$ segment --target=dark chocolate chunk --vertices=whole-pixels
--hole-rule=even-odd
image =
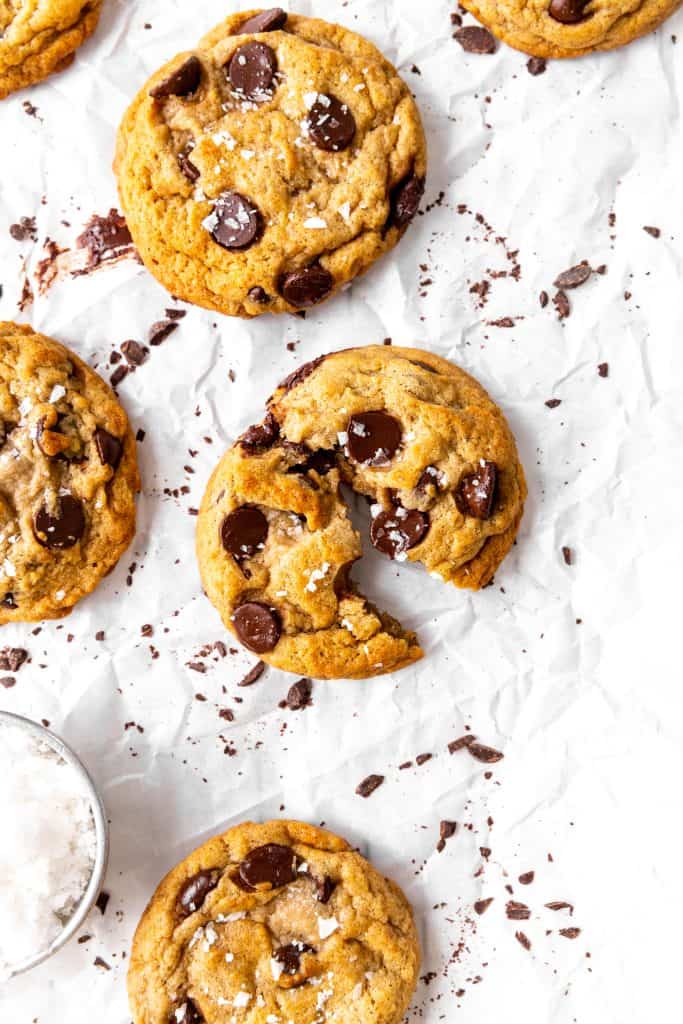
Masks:
[[[242,861],[239,867],[237,882],[247,890],[279,888],[293,882],[297,877],[298,873],[299,859],[294,851],[290,847],[278,844],[268,844],[253,849]]]
[[[545,58],[532,56],[529,59],[526,66],[529,73],[533,76],[538,76],[544,73],[547,68],[547,63]]]
[[[220,870],[214,869],[212,870],[202,870],[189,878],[179,891],[177,899],[177,910],[184,917],[188,916],[201,908],[207,895],[215,889],[220,879]]]
[[[129,365],[137,367],[143,364],[149,355],[149,350],[144,346],[134,340],[130,339],[125,341],[121,344],[121,351]]]
[[[465,515],[484,520],[491,516],[497,488],[497,467],[495,463],[484,460],[475,473],[464,476],[459,483],[456,493],[456,503],[460,511]]]
[[[544,404],[550,409],[555,409],[561,405],[561,400],[556,398],[546,400]]]
[[[462,47],[465,52],[476,54],[492,54],[496,52],[496,42],[495,38],[489,30],[481,26],[467,26],[459,29],[454,33],[454,37]]]
[[[521,931],[515,932],[515,937],[520,944],[528,951],[530,950],[532,945],[531,940],[527,937],[525,933]]]
[[[592,268],[586,263],[582,263],[572,267],[558,275],[554,282],[555,287],[562,290],[572,289],[577,287],[588,281],[592,273]]]
[[[260,304],[265,304],[271,301],[271,298],[265,290],[260,286],[254,286],[249,291],[247,297],[253,302]]]
[[[609,371],[609,365],[606,361],[602,363],[598,364],[598,373],[601,378],[605,378],[608,377]]]
[[[178,323],[169,319],[157,322],[153,324],[149,331],[148,339],[151,346],[158,346],[170,336],[178,327]]]
[[[402,440],[402,425],[386,411],[378,410],[352,415],[347,426],[347,451],[350,458],[359,463],[373,467],[383,467],[389,465],[399,448]]]
[[[392,190],[390,198],[390,214],[388,226],[403,229],[410,223],[417,213],[425,188],[424,179],[418,177],[413,173],[403,180]]]
[[[562,551],[563,557],[565,564],[569,566],[573,564],[573,552],[571,548],[567,546],[563,546]]]
[[[243,506],[230,513],[224,518],[220,530],[221,540],[224,550],[239,560],[252,557],[265,543],[268,533],[268,522],[265,516],[259,509],[247,506]]]
[[[262,228],[262,220],[260,212],[253,202],[238,192],[226,191],[215,202],[212,214],[209,218],[210,234],[217,243],[227,250],[246,250],[259,238]]]
[[[552,300],[558,315],[558,319],[562,320],[567,318],[570,315],[571,309],[570,303],[568,297],[564,291],[560,290],[555,295]]]
[[[448,744],[449,753],[453,754],[462,749],[473,744],[475,741],[475,736],[471,734],[466,734],[453,741]]]
[[[300,969],[300,959],[303,954],[313,952],[313,948],[307,944],[303,942],[296,941],[280,947],[273,954],[273,958],[281,964],[283,968],[283,973],[290,975],[296,975]]]
[[[39,544],[50,549],[65,549],[74,546],[81,538],[85,530],[85,518],[82,503],[76,498],[69,494],[61,496],[58,500],[58,504],[54,515],[44,506],[39,509],[34,518],[34,533]]]
[[[178,164],[181,171],[188,180],[193,183],[197,181],[200,177],[200,171],[191,160],[189,156],[190,151],[186,150],[178,154],[177,159]]]
[[[235,52],[229,62],[227,70],[228,77],[234,90],[251,101],[260,102],[269,100],[272,95],[272,87],[277,69],[277,59],[273,49],[264,43],[253,41],[240,46]]]
[[[292,710],[299,710],[307,707],[312,704],[312,683],[310,679],[306,678],[302,678],[296,682],[289,688],[286,699],[286,706]]]
[[[22,648],[18,648],[4,647],[0,653],[0,670],[4,671],[17,672],[22,666],[28,658],[28,651]]]
[[[372,774],[367,777],[357,786],[355,791],[357,795],[359,795],[366,799],[372,795],[383,783],[385,778],[383,775]]]
[[[440,837],[436,847],[437,852],[441,852],[445,849],[446,841],[455,834],[457,827],[457,823],[453,821],[445,820],[440,821]]]
[[[355,119],[349,107],[333,96],[319,93],[309,112],[306,122],[309,136],[318,148],[331,152],[339,152],[345,150],[352,144],[356,131],[356,124]]]
[[[325,876],[323,879],[314,878],[315,890],[315,897],[316,901],[324,904],[328,903],[335,888],[335,884],[329,876]]]
[[[372,544],[381,552],[393,559],[397,558],[421,542],[429,528],[429,518],[428,514],[415,509],[406,509],[399,505],[388,511],[382,511],[372,519],[370,533]]]
[[[660,238],[661,234],[661,229],[655,226],[644,226],[643,230],[647,233],[654,238]]]
[[[248,19],[236,29],[236,34],[254,34],[273,31],[281,29],[285,26],[287,19],[287,13],[281,8],[276,7],[271,9],[262,11]]]
[[[173,96],[185,97],[195,93],[200,84],[202,69],[200,60],[195,56],[191,56],[164,80],[149,90],[149,95],[157,100]]]
[[[510,900],[506,905],[506,916],[511,920],[528,920],[531,915],[530,909],[525,904]]]
[[[587,17],[584,11],[590,0],[551,0],[549,8],[549,13],[552,18],[563,24],[575,24],[583,20]]]
[[[519,883],[523,885],[528,885],[533,883],[535,876],[535,871],[529,871],[520,875],[518,879]]]
[[[266,667],[265,663],[259,660],[237,685],[242,688],[251,686],[260,679],[264,672]]]
[[[581,933],[581,929],[577,927],[567,927],[569,928],[559,929],[559,934],[563,937],[570,939],[576,939]]]
[[[115,470],[118,468],[123,452],[123,444],[120,440],[103,428],[98,427],[95,431],[94,438],[99,457],[102,464],[109,466]]]
[[[474,909],[476,913],[480,916],[488,909],[493,902],[495,898],[485,898],[474,903]]]
[[[327,297],[334,287],[334,279],[329,271],[317,263],[305,268],[284,274],[279,283],[280,293],[285,300],[297,309],[312,307]]]
[[[477,742],[468,744],[467,749],[472,757],[481,762],[488,764],[496,763],[503,759],[503,753],[494,749]]]
[[[240,443],[243,448],[250,449],[266,449],[271,447],[279,437],[279,425],[272,413],[268,413],[262,423],[253,425],[247,429],[240,439]]]
[[[233,616],[233,621],[238,637],[247,648],[258,654],[267,653],[275,648],[280,638],[281,632],[281,623],[280,618],[276,610],[258,602],[247,602],[239,607]]]
[[[105,891],[101,891],[98,896],[95,905],[102,915],[105,914],[111,897],[109,893]]]

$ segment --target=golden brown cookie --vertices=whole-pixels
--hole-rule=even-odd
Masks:
[[[127,548],[135,532],[135,495],[140,486],[134,439],[128,420],[109,386],[69,349],[21,324],[0,323],[0,623],[59,618],[69,613],[78,600],[91,592]]]
[[[564,58],[580,56],[599,50],[608,50],[624,45],[653,30],[680,7],[683,0],[530,0],[462,0],[462,5],[473,14],[499,38],[513,47],[534,56],[552,58]]]
[[[75,51],[96,29],[103,0],[0,0],[0,99],[17,90],[38,82],[71,63]]]
[[[360,539],[351,524],[339,488],[341,479],[371,501],[371,541],[388,558],[421,562],[434,577],[475,590],[487,584],[512,544],[522,517],[526,486],[515,443],[502,413],[477,382],[456,366],[423,350],[371,346],[337,352],[305,365],[285,380],[270,400],[265,422],[249,429],[220,462],[207,487],[198,518],[197,551],[204,587],[226,625],[247,647],[278,668],[316,678],[365,677],[391,671],[417,660],[422,653],[415,637],[388,616],[371,607],[350,579],[349,569],[361,553]]]
[[[420,117],[407,85],[373,45],[341,26],[274,10],[234,14],[207,35],[193,51],[180,54],[151,78],[132,103],[120,126],[115,163],[121,200],[134,241],[146,266],[174,295],[210,309],[242,317],[304,309],[328,298],[394,246],[417,212],[424,187],[426,152]]]
[[[135,1024],[318,1024],[324,1021],[400,1024],[417,983],[420,958],[419,943],[410,906],[398,886],[383,877],[343,840],[327,831],[294,821],[274,821],[264,824],[244,823],[205,843],[170,872],[157,888],[138,926],[133,943],[128,979],[130,1004]]]

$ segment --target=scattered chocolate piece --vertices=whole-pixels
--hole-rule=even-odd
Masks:
[[[181,916],[186,917],[200,909],[209,893],[215,889],[222,875],[218,869],[200,871],[188,879],[179,891],[177,899],[177,909]]]
[[[39,544],[50,549],[66,549],[75,545],[81,538],[85,530],[85,516],[81,502],[68,493],[59,498],[54,516],[43,505],[34,516],[34,533]]]
[[[241,688],[248,687],[252,685],[260,679],[264,672],[266,667],[265,663],[259,660],[241,681],[237,685]]]
[[[429,518],[428,514],[415,509],[407,510],[400,505],[389,511],[382,511],[371,520],[370,536],[372,543],[376,549],[393,559],[399,558],[422,541],[429,528]]]
[[[6,676],[0,678],[0,684],[3,688],[8,689],[13,688],[16,684],[16,678],[12,676]]]
[[[237,609],[232,618],[238,637],[247,648],[258,654],[267,653],[276,647],[281,635],[281,624],[279,615],[274,609],[258,602],[247,602]]]
[[[573,564],[573,552],[571,548],[567,546],[563,546],[562,551],[563,557],[565,564],[569,566]]]
[[[609,364],[606,362],[604,362],[599,364],[597,368],[599,376],[602,378],[608,377],[609,371]]]
[[[134,340],[130,339],[125,341],[121,345],[121,351],[129,365],[136,367],[142,365],[148,357],[149,349]]]
[[[244,888],[248,890],[279,888],[292,882],[297,878],[298,868],[298,858],[294,851],[289,847],[278,844],[266,844],[251,851],[240,863],[238,874],[235,880]]]
[[[388,223],[389,227],[395,226],[400,230],[406,227],[413,219],[417,213],[425,190],[425,181],[413,173],[404,179],[392,190],[390,198],[390,214]]]
[[[528,951],[530,950],[532,945],[530,939],[522,931],[518,931],[515,933],[515,937],[520,944]]]
[[[477,760],[484,763],[491,764],[496,763],[503,759],[504,755],[503,753],[492,748],[476,742],[467,745],[467,749],[471,756]]]
[[[313,948],[305,943],[300,941],[296,941],[280,947],[273,954],[273,958],[281,964],[283,968],[283,973],[290,975],[296,975],[300,969],[300,958],[304,953],[313,952]]]
[[[173,96],[185,97],[195,93],[200,84],[202,68],[200,60],[195,56],[191,56],[164,80],[149,90],[149,95],[157,100]]]
[[[577,927],[567,927],[569,928],[559,929],[559,934],[564,937],[568,939],[576,939],[581,933],[581,929]]]
[[[558,291],[553,298],[553,303],[556,309],[558,315],[558,319],[562,320],[567,318],[570,314],[571,310],[569,300],[565,292],[562,291]]]
[[[383,784],[385,777],[377,774],[372,774],[367,777],[357,786],[355,791],[357,795],[359,795],[366,799],[369,797]]]
[[[295,683],[289,688],[286,699],[286,706],[292,710],[298,710],[306,708],[312,704],[312,683],[310,679],[306,678],[302,678]]]
[[[317,304],[327,297],[334,287],[334,279],[328,270],[318,264],[287,273],[281,278],[279,287],[282,297],[295,308],[308,308]]]
[[[283,28],[287,21],[287,13],[281,8],[276,7],[268,10],[262,11],[248,19],[237,28],[237,34],[254,34],[278,30]]]
[[[37,234],[36,217],[24,217],[19,218],[18,223],[12,224],[9,229],[10,236],[16,241],[23,241],[28,240],[37,241]]]
[[[545,904],[545,907],[553,911],[558,911],[568,909],[572,914],[574,909],[573,904],[565,901],[552,901]]]
[[[228,78],[234,90],[246,98],[254,102],[264,102],[272,97],[272,87],[277,69],[277,58],[272,48],[264,43],[253,41],[242,45],[236,50],[229,62],[227,69]]]
[[[661,231],[658,227],[652,226],[644,226],[643,230],[654,238],[658,239],[661,235]]]
[[[431,753],[423,753],[416,756],[416,762],[417,766],[421,766],[431,760],[433,756]]]
[[[480,466],[477,471],[462,478],[458,486],[455,497],[456,503],[463,515],[467,515],[483,520],[490,518],[492,511],[497,488],[497,467],[495,463],[489,461],[481,460]]]
[[[242,506],[225,516],[220,527],[220,533],[222,545],[225,551],[239,561],[245,559],[251,558],[256,552],[264,547],[268,534],[268,522],[264,514],[257,508],[249,506]]]
[[[557,289],[562,290],[573,289],[587,282],[592,273],[592,268],[586,263],[581,263],[561,273],[554,281],[554,285]]]
[[[131,236],[124,217],[113,207],[106,216],[93,215],[87,223],[84,230],[78,237],[76,241],[77,248],[86,249],[88,253],[88,261],[86,269],[80,273],[86,273],[92,270],[104,262],[111,260],[125,253],[134,252]]]
[[[531,56],[529,59],[526,66],[529,73],[533,76],[538,76],[544,73],[547,67],[547,63],[545,58]]]
[[[551,0],[549,8],[549,13],[551,17],[563,24],[574,24],[583,20],[587,17],[583,10],[591,0]]]
[[[539,293],[539,301],[541,308],[545,308],[547,306],[549,299],[548,293],[544,290]]]
[[[98,955],[93,962],[95,966],[101,969],[106,971],[110,971],[111,969],[110,965],[100,957]]]
[[[488,898],[479,900],[474,903],[474,909],[476,913],[480,916],[486,912],[486,911],[494,901],[494,898]]]
[[[522,903],[511,900],[506,903],[506,915],[509,920],[528,920],[531,916],[531,912],[528,906]]]
[[[98,896],[95,905],[102,915],[105,915],[110,899],[110,895],[107,891],[102,891]]]
[[[334,96],[319,93],[307,116],[306,123],[308,134],[318,148],[330,152],[339,152],[348,148],[352,143],[356,133],[356,124],[355,119],[347,104],[343,103]]]
[[[462,749],[471,745],[475,742],[475,736],[471,734],[467,734],[449,743],[448,746],[449,753],[452,754]]]
[[[4,671],[17,672],[27,660],[28,656],[28,651],[22,648],[18,648],[4,647],[0,653],[0,670]]]
[[[120,463],[123,452],[123,445],[120,440],[103,428],[99,427],[95,430],[94,437],[96,447],[101,463],[116,470]]]
[[[165,320],[154,323],[150,329],[148,337],[150,345],[157,346],[161,344],[172,333],[178,328],[178,323],[171,320]]]
[[[375,468],[389,465],[400,446],[402,438],[401,424],[393,416],[383,411],[379,410],[352,415],[347,426],[347,453],[355,462]]]
[[[535,871],[529,871],[520,875],[518,879],[519,883],[523,885],[528,885],[533,883],[535,876]]]
[[[546,400],[544,404],[550,409],[555,409],[561,405],[561,400],[556,398],[552,399]]]
[[[436,847],[438,853],[442,852],[445,849],[446,841],[456,833],[457,823],[453,821],[445,820],[440,821],[440,837]]]
[[[492,54],[496,52],[496,42],[495,38],[489,30],[481,26],[467,26],[459,29],[454,33],[454,37],[462,47],[465,52],[475,54]]]
[[[228,250],[245,250],[255,243],[261,234],[262,222],[260,211],[250,199],[235,191],[226,191],[219,196],[215,202],[212,213],[206,223],[211,235],[216,243]]]

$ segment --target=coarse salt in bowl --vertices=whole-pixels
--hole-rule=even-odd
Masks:
[[[0,711],[0,820],[4,824],[0,851],[0,982],[37,965],[63,945],[78,929],[95,902],[105,874],[108,849],[108,831],[104,811],[95,787],[79,759],[62,741],[36,722]]]

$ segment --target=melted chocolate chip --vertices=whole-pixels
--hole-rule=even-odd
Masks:
[[[182,916],[186,917],[200,909],[209,893],[215,889],[220,879],[220,872],[216,870],[202,870],[190,878],[182,887],[177,898],[177,910]]]
[[[260,304],[266,304],[270,302],[271,298],[265,290],[260,286],[254,286],[249,290],[247,298],[248,297],[250,301]]]
[[[300,366],[286,377],[278,386],[286,392],[288,392],[301,383],[323,362],[325,356],[320,356]]]
[[[123,452],[123,445],[121,441],[103,428],[98,427],[95,432],[94,437],[97,450],[101,463],[110,467],[116,470],[121,460]]]
[[[191,56],[177,69],[164,80],[149,90],[149,95],[157,100],[173,96],[185,97],[195,93],[200,84],[202,69],[200,60],[195,56]]]
[[[281,964],[283,968],[283,973],[290,975],[296,975],[300,969],[300,959],[303,954],[313,952],[312,947],[303,942],[294,942],[278,948],[273,954],[273,958]]]
[[[257,654],[267,653],[275,648],[281,636],[281,623],[280,618],[276,610],[258,602],[247,602],[239,607],[233,615],[233,621],[238,637],[247,648]]]
[[[221,540],[224,550],[239,560],[251,557],[265,544],[268,532],[268,521],[259,509],[247,506],[243,506],[228,514],[223,520],[220,530]]]
[[[55,515],[50,514],[46,507],[40,508],[34,518],[34,533],[39,544],[50,549],[65,549],[74,546],[81,538],[85,529],[85,516],[81,502],[71,495],[63,495],[60,499]]]
[[[189,181],[193,183],[199,179],[200,175],[200,170],[191,162],[187,150],[178,154],[177,160],[180,170]]]
[[[348,106],[333,96],[322,94],[318,94],[317,98],[310,110],[306,122],[309,135],[318,148],[331,152],[338,152],[347,149],[353,141],[356,131],[356,124],[354,116]]]
[[[280,280],[279,287],[282,297],[295,308],[306,308],[316,305],[328,296],[334,287],[334,279],[328,270],[317,264],[284,274]]]
[[[253,16],[240,25],[236,34],[254,34],[273,31],[281,29],[285,26],[287,19],[287,13],[281,8],[275,8],[263,11]]]
[[[7,592],[2,599],[1,603],[3,607],[13,610],[17,608],[17,605],[14,596],[11,592]]]
[[[383,411],[379,410],[352,415],[347,426],[347,450],[349,455],[355,462],[373,467],[383,467],[389,465],[400,446],[402,438],[402,429],[400,424],[393,416]]]
[[[464,476],[461,480],[456,493],[456,503],[460,511],[465,515],[484,520],[488,519],[491,515],[496,491],[498,473],[496,463],[485,461],[475,473]]]
[[[421,542],[429,528],[429,516],[425,513],[413,509],[407,510],[400,505],[391,510],[381,512],[372,520],[370,532],[371,540],[376,549],[394,559],[398,557]]]
[[[330,472],[336,465],[336,456],[334,452],[327,450],[321,449],[309,454],[305,453],[305,460],[290,467],[287,471],[290,474],[305,474],[312,470],[322,477]]]
[[[260,102],[269,100],[272,95],[272,87],[277,69],[277,60],[274,51],[266,44],[254,41],[245,44],[237,49],[230,60],[227,71],[230,82],[234,90],[251,101]]]
[[[317,901],[323,904],[328,904],[335,886],[335,884],[329,876],[325,876],[323,879],[314,879],[315,887],[315,897]]]
[[[391,209],[388,226],[403,229],[410,223],[417,213],[425,188],[425,183],[423,179],[411,174],[396,186],[392,191],[390,198]]]
[[[262,227],[262,219],[259,210],[249,199],[237,192],[226,191],[216,200],[212,215],[209,219],[210,232],[214,240],[226,250],[243,250],[250,247],[259,237]]]
[[[249,450],[264,449],[270,448],[278,438],[280,432],[278,423],[272,413],[268,413],[261,424],[251,425],[239,440],[242,448]]]
[[[575,24],[583,20],[588,16],[583,12],[590,0],[551,0],[549,8],[549,13],[552,18],[557,21],[564,24]]]
[[[248,890],[278,888],[293,882],[297,877],[299,859],[291,848],[278,844],[268,844],[254,849],[240,862],[237,880],[242,887]]]

